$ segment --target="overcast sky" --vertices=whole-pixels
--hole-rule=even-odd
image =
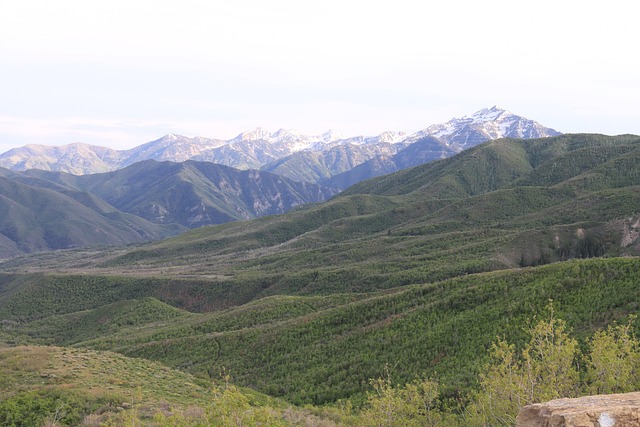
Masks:
[[[127,149],[170,133],[227,139],[254,127],[295,129],[315,135],[330,129],[345,135],[375,135],[387,130],[415,131],[495,104],[563,132],[640,133],[640,61],[635,5],[630,1],[463,1],[287,0],[181,1],[113,0],[97,2],[84,0],[0,0],[0,152],[30,143],[57,145],[78,142]]]

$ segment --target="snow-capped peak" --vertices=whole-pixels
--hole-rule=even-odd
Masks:
[[[452,119],[445,123],[432,125],[427,128],[416,133],[405,139],[404,142],[414,142],[423,137],[430,136],[438,138],[448,146],[456,151],[460,151],[488,140],[507,137],[518,138],[537,138],[558,135],[557,131],[547,128],[536,122],[514,114],[495,105],[490,108],[483,108],[470,115]]]
[[[252,130],[244,132],[237,136],[234,140],[247,141],[268,140],[272,133],[262,127],[258,127]]]
[[[374,140],[376,142],[383,142],[390,143],[394,144],[402,141],[406,137],[406,133],[401,131],[385,131],[378,135]]]
[[[294,138],[306,137],[305,136],[305,135],[298,131],[294,129],[286,129],[282,128],[269,136],[273,139]]]
[[[461,119],[471,119],[475,123],[482,123],[496,120],[503,116],[509,116],[514,115],[508,111],[497,106],[494,106],[490,108],[484,108],[474,113],[470,116],[466,116]]]
[[[291,153],[304,150],[311,149],[319,143],[322,144],[328,139],[332,141],[336,139],[335,134],[331,133],[330,131],[319,136],[306,135],[294,129],[287,129],[281,128],[275,132],[271,132],[263,128],[256,128],[256,129],[242,133],[235,138],[229,141],[229,143],[236,143],[242,141],[248,141],[255,142],[262,141],[268,143],[271,148],[276,149],[283,153]]]
[[[338,140],[343,139],[343,136],[330,129],[322,134],[319,138],[321,141],[326,143]]]
[[[437,138],[452,151],[460,151],[491,139],[507,137],[514,138],[537,138],[558,135],[559,132],[495,106],[481,109],[472,114],[452,119],[447,122],[434,125],[408,136],[402,132],[388,131],[375,136],[355,136],[346,138],[331,130],[318,135],[306,135],[294,129],[278,129],[275,133],[260,127],[242,133],[230,140],[222,140],[197,137],[191,138],[170,133],[157,140],[127,150],[119,151],[79,144],[61,147],[27,146],[0,155],[0,166],[16,170],[31,168],[68,171],[72,173],[87,173],[111,170],[146,159],[181,161],[188,159],[216,162],[238,167],[261,167],[265,164],[303,150],[325,151],[340,145],[357,145],[369,150],[376,149],[377,145],[399,144],[406,146],[426,137]],[[78,170],[72,163],[65,163],[72,157],[71,153],[77,153],[88,166]]]

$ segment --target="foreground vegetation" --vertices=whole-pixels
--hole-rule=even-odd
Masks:
[[[563,397],[575,397],[586,394],[622,393],[637,390],[640,386],[640,344],[637,338],[631,331],[631,324],[615,324],[597,332],[585,342],[585,350],[581,351],[578,341],[569,335],[565,322],[554,317],[553,308],[549,306],[547,316],[527,329],[528,341],[521,349],[503,339],[494,342],[490,351],[491,361],[485,365],[479,377],[479,387],[468,396],[459,406],[452,408],[441,399],[438,382],[427,379],[419,379],[401,386],[394,386],[390,380],[385,378],[372,381],[374,391],[369,393],[367,402],[358,421],[362,426],[513,426],[518,412],[526,405]]]
[[[211,400],[211,384],[188,374],[170,369],[164,366],[140,359],[130,359],[114,353],[54,347],[19,346],[10,348],[0,348],[0,424],[4,426],[37,426],[46,421],[51,425],[131,425],[132,420],[151,420],[157,414],[186,409],[196,406],[205,407]],[[244,398],[264,404],[272,401],[255,393],[244,394]]]
[[[341,401],[332,407],[299,409],[272,398],[233,386],[224,372],[217,383],[209,383],[190,375],[139,359],[131,359],[112,353],[54,347],[24,347],[0,348],[0,423],[5,426],[60,425],[102,426],[123,425],[178,426],[227,426],[250,425],[275,426],[300,425],[330,426],[339,425],[368,426],[512,426],[519,410],[527,404],[563,397],[574,397],[584,394],[629,392],[640,387],[640,343],[632,330],[634,315],[626,325],[615,323],[585,339],[581,346],[576,338],[572,337],[565,321],[556,318],[551,303],[544,317],[526,329],[527,342],[520,347],[501,338],[492,343],[488,362],[484,364],[478,378],[478,387],[454,398],[442,393],[442,384],[424,375],[402,385],[393,381],[394,370],[387,365],[383,377],[372,379],[364,401],[355,408],[352,401]]]

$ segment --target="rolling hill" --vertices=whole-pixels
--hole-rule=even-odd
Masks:
[[[153,269],[168,263],[177,271],[186,265],[193,274],[219,274],[237,277],[270,277],[282,285],[329,291],[336,289],[336,275],[344,277],[346,283],[357,282],[362,289],[427,281],[463,274],[581,256],[587,243],[596,245],[608,255],[635,254],[638,240],[623,239],[624,229],[632,236],[638,214],[638,136],[565,135],[541,140],[497,140],[472,148],[453,157],[357,184],[327,203],[293,211],[287,215],[257,220],[249,228],[244,224],[230,224],[216,228],[198,229],[175,238],[133,250],[104,264],[126,269],[128,265]],[[212,259],[218,259],[226,267],[212,268],[206,264]]]
[[[95,245],[121,245],[158,239],[177,233],[184,229],[176,225],[166,226],[154,224],[134,215],[121,212],[100,199],[84,192],[61,189],[57,190],[24,184],[13,179],[0,176],[0,257],[8,257],[31,252]]]
[[[87,276],[34,276],[27,280],[19,276],[0,276],[0,315],[10,342],[44,345],[61,345],[118,352],[127,356],[157,361],[208,379],[223,368],[230,370],[236,383],[297,404],[325,404],[348,398],[362,399],[368,387],[367,380],[385,375],[385,366],[392,366],[394,382],[409,381],[425,373],[438,377],[452,395],[470,392],[487,357],[486,350],[499,335],[521,343],[527,322],[542,312],[550,298],[555,302],[558,316],[568,320],[578,337],[584,337],[615,320],[619,321],[636,312],[640,299],[637,283],[640,271],[639,258],[581,260],[536,267],[470,275],[454,279],[375,292],[308,296],[264,296],[264,290],[258,285],[247,299],[246,288],[240,292],[248,302],[220,310],[189,313],[160,302],[157,298],[179,307],[194,309],[193,299],[220,298],[219,282],[202,279],[198,282]],[[11,286],[17,287],[8,298],[2,299]]]
[[[595,245],[607,255],[634,254],[638,243],[633,237],[638,213],[638,136],[607,137],[598,135],[564,135],[558,137],[533,140],[498,140],[483,144],[452,157],[358,184],[326,203],[294,210],[286,215],[259,219],[251,223],[226,224],[218,227],[197,229],[172,239],[145,246],[101,263],[104,267],[164,269],[169,265],[178,273],[184,265],[193,274],[214,274],[233,277],[271,277],[278,282],[291,282],[295,276],[308,289],[328,286],[335,271],[346,277],[362,278],[361,286],[390,286],[447,277],[451,275],[513,267],[521,264],[559,260],[583,255],[585,244]],[[220,260],[221,268],[210,265],[213,259]]]
[[[205,378],[223,366],[232,370],[237,383],[294,403],[332,404],[346,397],[362,403],[371,380],[390,371],[394,382],[403,384],[423,374],[439,378],[448,402],[457,402],[473,390],[492,342],[501,334],[519,346],[524,340],[523,328],[553,299],[559,317],[566,319],[576,337],[583,339],[596,329],[635,314],[640,303],[637,284],[640,277],[640,137],[632,135],[609,136],[578,134],[530,140],[502,139],[483,143],[454,156],[356,184],[325,203],[297,208],[285,214],[191,230],[177,237],[136,247],[92,252],[82,250],[31,256],[0,262],[0,319],[7,342],[46,345],[62,345],[119,352],[127,356],[155,360]]]

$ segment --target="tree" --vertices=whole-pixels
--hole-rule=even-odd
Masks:
[[[246,394],[236,387],[229,383],[230,376],[224,372],[222,380],[225,382],[221,385],[214,385],[212,391],[212,400],[204,409],[202,414],[198,414],[197,420],[180,413],[167,416],[161,413],[156,414],[154,421],[161,427],[185,427],[189,426],[208,427],[214,426],[219,427],[242,427],[247,426],[278,427],[287,425],[279,412],[270,407],[252,404]]]
[[[591,394],[616,393],[630,392],[636,389],[640,383],[640,346],[637,338],[631,334],[631,326],[636,317],[632,317],[627,325],[611,325],[604,331],[596,331],[589,343],[589,354],[585,359],[587,370],[586,376],[587,384],[586,391]]]
[[[375,427],[430,426],[442,425],[443,415],[437,408],[438,398],[438,383],[428,379],[418,379],[402,387],[393,387],[387,370],[387,378],[379,378],[371,381],[374,390],[368,394],[366,409],[362,411],[358,425]]]

